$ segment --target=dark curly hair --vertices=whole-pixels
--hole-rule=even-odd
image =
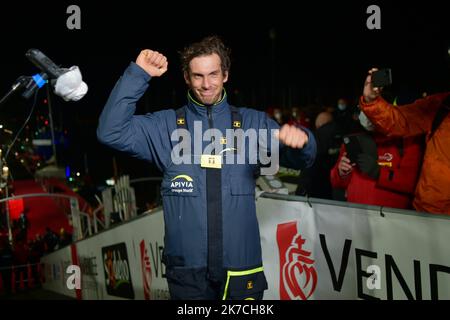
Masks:
[[[231,65],[231,61],[230,57],[231,51],[223,42],[218,36],[214,35],[203,38],[201,41],[192,44],[186,47],[180,52],[181,64],[183,72],[189,72],[189,63],[195,58],[201,56],[210,55],[216,53],[220,57],[221,61],[221,69],[224,74],[229,71]]]

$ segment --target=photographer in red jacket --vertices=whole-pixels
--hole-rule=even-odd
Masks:
[[[331,183],[334,188],[346,188],[347,202],[407,209],[412,209],[412,201],[422,159],[422,137],[404,138],[390,138],[374,131],[374,126],[362,111],[359,117],[361,124],[367,131],[357,136],[362,151],[351,162],[344,146],[342,145],[337,163],[331,171]]]

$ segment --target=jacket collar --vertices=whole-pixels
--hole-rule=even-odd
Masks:
[[[188,109],[198,114],[203,116],[207,116],[207,108],[211,108],[213,114],[217,114],[221,113],[229,107],[227,100],[227,96],[226,91],[224,88],[222,92],[222,97],[219,101],[212,105],[205,105],[199,102],[195,99],[195,97],[191,91],[189,90],[187,94],[188,103],[187,104]]]

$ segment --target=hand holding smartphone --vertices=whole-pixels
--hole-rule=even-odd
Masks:
[[[388,86],[392,84],[392,74],[391,69],[387,68],[385,69],[381,69],[377,71],[372,72],[372,76],[371,80],[372,84],[372,87],[377,88],[382,88]]]
[[[343,140],[347,154],[347,158],[349,159],[351,163],[356,163],[357,158],[360,153],[362,153],[362,149],[357,135],[348,135],[343,137]]]

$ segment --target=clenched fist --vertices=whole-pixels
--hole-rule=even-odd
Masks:
[[[300,129],[295,126],[286,124],[281,127],[276,137],[280,140],[279,141],[287,146],[292,148],[296,148],[300,149],[304,147],[308,142],[308,137],[307,133]]]
[[[158,77],[162,75],[167,71],[168,67],[168,62],[166,57],[160,53],[156,51],[148,50],[150,49],[142,50],[136,60],[136,64],[146,71],[150,76],[154,77]]]

